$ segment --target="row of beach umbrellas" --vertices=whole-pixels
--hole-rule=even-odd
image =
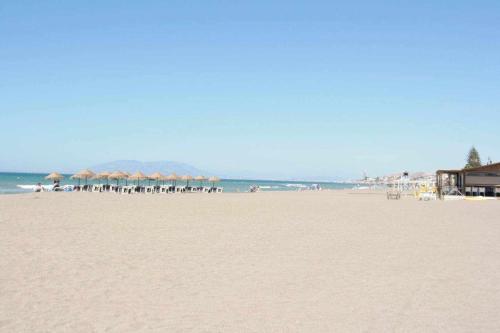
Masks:
[[[213,187],[215,183],[220,181],[220,178],[214,176],[209,178],[202,176],[195,176],[187,175],[179,176],[174,173],[166,176],[158,172],[156,172],[150,175],[146,175],[139,171],[133,174],[130,174],[126,172],[116,171],[111,173],[106,171],[98,173],[97,174],[88,169],[85,169],[71,176],[70,179],[78,179],[79,186],[82,179],[85,180],[86,185],[89,179],[94,179],[101,180],[105,179],[107,183],[111,180],[116,180],[118,186],[120,180],[124,180],[128,183],[129,180],[136,181],[138,186],[140,181],[145,180],[152,181],[156,181],[157,184],[162,181],[169,181],[175,184],[179,180],[185,181],[187,186],[189,186],[189,182],[194,180],[202,183],[205,181],[211,182]],[[49,180],[58,181],[64,178],[62,174],[54,172],[44,178]]]

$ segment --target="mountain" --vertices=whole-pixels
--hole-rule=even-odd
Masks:
[[[145,162],[133,160],[118,160],[110,162],[96,165],[89,168],[95,172],[110,171],[110,172],[119,170],[120,171],[128,172],[132,173],[140,171],[146,174],[150,174],[156,172],[160,172],[166,175],[174,172],[179,175],[194,175],[192,176],[201,175],[210,176],[210,174],[193,166],[183,163],[171,161],[161,161]]]

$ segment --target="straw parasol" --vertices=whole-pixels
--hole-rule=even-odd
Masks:
[[[128,175],[125,173],[120,171],[116,171],[112,173],[108,176],[109,179],[113,179],[117,181],[117,185],[119,184],[119,180],[128,178]]]
[[[97,174],[92,178],[95,179],[106,179],[106,184],[110,183],[109,182],[109,178],[111,174],[112,173],[110,173],[106,171],[102,171],[104,172],[101,172]]]
[[[164,179],[165,177],[164,175],[159,172],[156,172],[148,176],[148,179],[151,180],[156,180],[157,186],[159,181]]]
[[[212,187],[215,187],[215,182],[219,182],[220,180],[220,178],[218,177],[213,176],[209,178],[208,181],[212,183]]]
[[[70,177],[73,179],[78,179],[79,181],[79,186],[80,184],[81,179],[85,179],[85,184],[87,184],[87,180],[95,175],[91,170],[88,169],[82,170]]]
[[[122,172],[124,176],[125,182],[126,180],[126,185],[128,185],[128,179],[131,175],[131,173],[124,171],[126,172]]]
[[[64,176],[59,173],[55,172],[52,172],[52,173],[46,176],[45,179],[50,180],[60,180],[64,178]]]
[[[146,175],[139,171],[135,173],[134,174],[129,176],[128,179],[131,180],[137,180],[137,185],[139,185],[140,180],[143,180],[149,178]]]
[[[184,175],[180,177],[180,179],[186,181],[186,186],[189,187],[189,181],[193,179],[193,177],[189,175]]]
[[[170,181],[174,184],[175,187],[176,181],[180,178],[176,175],[178,174],[173,173],[169,175],[164,178],[165,180]]]
[[[198,181],[200,182],[200,186],[203,186],[203,183],[206,179],[207,181],[207,178],[203,176],[199,175],[201,176],[197,176],[193,178],[195,179],[193,180]]]

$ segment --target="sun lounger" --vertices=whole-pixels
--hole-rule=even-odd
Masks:
[[[471,196],[472,194],[472,187],[465,187],[465,195],[467,196]]]
[[[386,194],[387,199],[390,200],[399,200],[401,197],[401,192],[396,189],[389,189]]]
[[[62,188],[64,192],[72,192],[74,190],[74,186],[72,185],[64,185]]]
[[[486,187],[479,187],[478,190],[480,196],[485,196],[486,189],[484,188]]]

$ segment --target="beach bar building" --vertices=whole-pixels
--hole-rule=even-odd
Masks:
[[[436,178],[437,192],[439,197],[442,198],[446,195],[484,196],[487,197],[500,197],[500,162],[479,167],[456,170],[438,170],[436,173]]]

